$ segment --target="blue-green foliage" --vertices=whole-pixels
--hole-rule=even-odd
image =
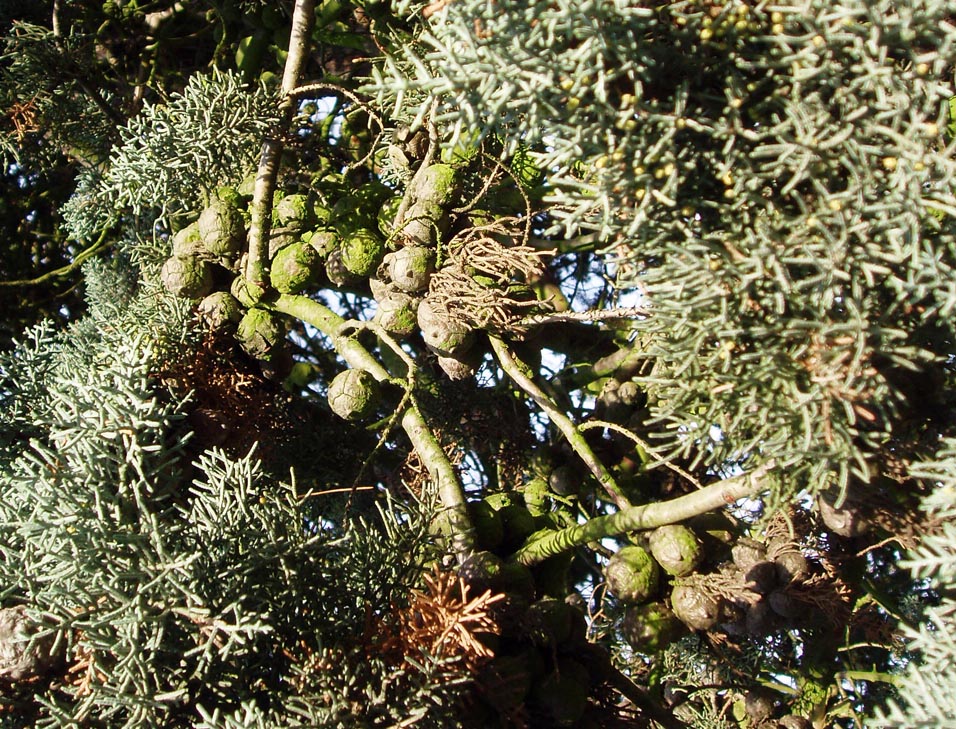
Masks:
[[[893,702],[878,715],[879,726],[906,727],[956,727],[956,607],[953,589],[956,581],[956,441],[947,439],[938,460],[914,465],[913,474],[925,479],[934,486],[922,502],[931,530],[922,539],[919,547],[911,552],[905,566],[911,569],[915,578],[928,580],[943,596],[940,604],[929,608],[918,630],[909,630],[910,649],[919,653],[920,662],[911,664],[898,685],[901,703]]]
[[[639,288],[651,315],[634,327],[647,333],[645,377],[657,440],[664,452],[713,468],[732,460],[770,461],[789,469],[781,496],[845,485],[851,474],[866,481],[891,435],[891,421],[910,404],[900,381],[947,352],[953,339],[952,314],[956,308],[956,237],[954,233],[953,158],[942,141],[952,89],[948,77],[956,56],[955,3],[931,1],[808,0],[789,6],[679,1],[652,8],[643,3],[458,0],[439,13],[416,44],[407,44],[367,88],[384,104],[395,104],[410,120],[435,105],[449,145],[476,132],[502,139],[506,155],[526,144],[547,176],[543,193],[552,232],[572,235],[593,230],[601,235],[609,274],[619,286]]]
[[[10,726],[72,726],[89,719],[104,727],[333,725],[348,715],[386,717],[412,707],[424,717],[445,712],[462,677],[456,667],[439,662],[410,673],[393,661],[367,656],[363,638],[369,629],[389,621],[418,579],[425,556],[425,518],[395,506],[366,521],[325,521],[320,497],[302,498],[292,486],[265,476],[253,451],[240,459],[195,448],[185,419],[190,402],[174,400],[158,378],[184,350],[189,309],[160,288],[137,281],[127,265],[88,264],[88,316],[63,333],[40,326],[0,362],[0,597],[5,605],[25,604],[42,629],[57,634],[69,672],[14,707]],[[315,668],[325,653],[339,666],[335,671]]]
[[[105,172],[87,171],[80,178],[76,195],[62,211],[71,235],[81,239],[89,237],[109,221],[131,217],[182,214],[202,208],[218,185],[236,184],[253,169],[261,140],[275,122],[274,99],[264,88],[247,89],[236,74],[215,72],[209,75],[193,74],[182,93],[173,95],[167,104],[150,104],[122,130],[121,144],[112,152]]]

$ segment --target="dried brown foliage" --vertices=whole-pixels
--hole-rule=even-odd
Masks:
[[[439,307],[447,309],[455,317],[472,328],[514,332],[518,323],[529,311],[543,306],[525,286],[537,279],[543,272],[542,258],[545,253],[529,246],[517,244],[520,234],[513,219],[501,219],[490,224],[469,228],[457,234],[447,245],[447,261],[432,277],[428,293]]]
[[[489,607],[504,599],[504,595],[487,591],[475,597],[470,597],[468,585],[459,576],[436,569],[432,574],[425,577],[425,589],[412,593],[409,606],[399,612],[397,639],[403,656],[408,657],[426,654],[436,659],[457,659],[471,673],[494,654],[478,637],[482,634],[499,634],[499,627]]]

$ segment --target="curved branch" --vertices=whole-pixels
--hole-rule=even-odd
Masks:
[[[401,418],[402,426],[436,486],[443,506],[448,513],[452,535],[452,548],[460,560],[474,550],[475,540],[474,528],[467,513],[467,500],[454,468],[418,407],[411,400]],[[346,320],[318,302],[303,296],[293,295],[281,295],[274,301],[263,305],[312,325],[329,337],[335,349],[351,367],[368,371],[377,381],[388,381],[392,379],[390,374],[358,340],[345,334],[348,329]]]
[[[244,273],[253,297],[265,290],[268,283],[267,267],[268,247],[273,199],[278,171],[284,146],[283,138],[292,120],[295,107],[295,91],[305,66],[314,18],[315,0],[296,0],[293,15],[288,57],[285,64],[278,107],[279,121],[271,136],[264,140],[255,182],[249,236],[249,246]]]
[[[512,381],[533,399],[566,438],[572,447],[619,508],[628,508],[630,505],[611,474],[596,456],[581,433],[567,415],[559,409],[541,388],[523,370],[522,366],[514,357],[503,340],[491,334],[489,338],[494,352],[502,368]]]
[[[577,546],[633,531],[646,530],[669,524],[677,523],[753,495],[765,489],[764,478],[776,465],[772,461],[747,474],[722,480],[697,491],[671,500],[626,508],[615,514],[594,518],[583,524],[572,526],[562,530],[544,530],[535,534],[513,555],[513,559],[525,565],[532,565]]]
[[[77,255],[70,264],[55,270],[50,271],[32,279],[0,281],[0,287],[9,287],[39,285],[57,277],[67,276],[91,257],[111,246],[113,241],[107,242],[106,238],[108,231],[104,230],[97,241]]]

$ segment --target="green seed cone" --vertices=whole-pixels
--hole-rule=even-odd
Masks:
[[[202,297],[209,293],[213,284],[211,265],[194,256],[183,257],[173,256],[166,261],[161,270],[160,277],[165,287],[176,296],[193,299]]]
[[[236,325],[243,317],[243,308],[239,301],[227,291],[216,291],[205,297],[198,305],[197,312],[203,321],[212,329],[216,330]]]
[[[703,555],[700,543],[693,531],[682,525],[673,524],[660,527],[652,532],[649,539],[649,545],[651,553],[664,570],[671,576],[684,576],[693,572],[702,559]]]
[[[525,630],[532,643],[541,646],[555,646],[567,641],[571,635],[572,619],[571,614],[572,608],[562,600],[550,597],[545,597],[537,601],[530,606],[525,617]]]
[[[172,238],[172,254],[179,257],[199,256],[205,253],[201,237],[199,233],[198,220],[179,230]]]
[[[394,221],[396,213],[402,202],[402,198],[398,196],[394,196],[383,202],[377,214],[376,219],[378,229],[381,234],[387,238],[392,234],[394,227]]]
[[[648,552],[638,546],[625,546],[612,556],[605,570],[605,576],[611,593],[623,602],[632,603],[644,602],[656,593],[658,588],[660,568]]]
[[[504,554],[510,554],[524,543],[527,538],[536,530],[534,518],[527,508],[518,504],[501,507],[497,512],[502,521],[504,532],[501,549]]]
[[[643,605],[627,607],[622,625],[622,631],[625,639],[634,650],[646,655],[654,654],[666,647],[685,631],[685,627],[670,608],[662,602],[653,602]]]
[[[251,308],[244,315],[238,325],[236,335],[245,350],[256,359],[268,360],[283,340],[283,329],[279,320],[275,315],[263,309],[257,308]]]
[[[398,337],[404,337],[410,335],[417,327],[417,316],[418,300],[404,293],[396,291],[389,291],[379,300],[378,307],[374,320],[390,333]]]
[[[418,245],[428,247],[434,246],[440,237],[447,231],[449,222],[448,217],[444,210],[437,205],[429,202],[419,202],[409,207],[406,211],[401,222],[396,231],[399,239],[410,245]]]
[[[674,587],[671,596],[671,604],[674,614],[692,630],[709,630],[715,626],[720,618],[720,602],[698,586],[686,584],[679,584]]]
[[[442,206],[448,205],[458,193],[457,177],[455,169],[449,165],[441,163],[436,163],[417,173],[408,192],[416,202],[420,201]]]
[[[456,320],[448,310],[438,306],[427,296],[419,305],[417,313],[417,322],[425,342],[436,353],[443,356],[453,356],[463,353],[471,344],[473,340],[473,332],[460,322]]]
[[[529,703],[549,720],[549,726],[573,726],[580,720],[587,708],[590,682],[587,669],[581,664],[571,659],[561,658],[556,669],[535,683],[532,688]]]
[[[270,280],[273,287],[281,293],[295,294],[307,289],[316,283],[320,271],[324,268],[317,252],[311,245],[302,241],[298,241],[279,250],[270,265]]]
[[[432,250],[423,246],[407,246],[387,255],[385,261],[388,267],[389,276],[394,286],[403,291],[410,293],[420,292],[427,289],[434,267],[435,254]]]
[[[484,501],[476,501],[468,503],[468,512],[475,530],[478,544],[481,549],[488,550],[494,550],[500,545],[504,535],[504,524],[499,514]]]
[[[284,196],[275,206],[274,212],[279,225],[286,226],[298,231],[302,230],[314,222],[312,206],[307,196],[302,194],[293,194]]]
[[[352,233],[343,241],[341,249],[342,255],[342,262],[346,269],[353,274],[362,277],[372,276],[382,261],[385,251],[384,242],[378,234],[367,228],[360,228]]]
[[[326,274],[331,283],[339,287],[349,286],[357,283],[359,279],[357,276],[347,269],[343,262],[343,255],[341,249],[335,249],[329,256],[326,262],[325,268]]]
[[[328,229],[319,229],[309,233],[302,234],[302,240],[307,241],[310,246],[314,249],[321,258],[326,259],[335,250],[339,247],[341,240],[334,230]]]
[[[327,397],[330,406],[334,413],[344,419],[352,421],[361,420],[366,418],[373,414],[380,400],[380,389],[378,383],[370,373],[364,370],[350,369],[336,375],[329,385]]]
[[[244,221],[241,212],[224,201],[216,199],[201,214],[197,224],[202,243],[208,254],[214,258],[230,258],[239,252],[244,236]]]

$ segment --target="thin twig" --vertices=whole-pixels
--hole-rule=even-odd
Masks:
[[[409,207],[416,202],[407,191],[418,188],[426,173],[425,171],[430,165],[436,154],[439,144],[437,131],[431,122],[427,124],[429,135],[429,145],[422,161],[415,174],[406,187],[406,194],[403,195],[395,215],[392,227],[396,230],[400,230]],[[434,102],[426,115],[430,115],[435,107]]]
[[[525,367],[517,361],[503,340],[493,335],[488,335],[492,348],[502,368],[515,384],[532,398],[561,432],[578,455],[618,507],[627,508],[630,504],[611,474],[597,457],[575,425],[565,413],[559,409],[543,390],[534,382],[530,375],[525,373]]]
[[[362,463],[354,481],[356,485],[362,480],[369,465],[377,452],[383,448],[400,417],[409,405],[419,407],[414,397],[416,365],[411,358],[385,329],[375,322],[350,320],[343,323],[337,330],[337,336],[349,336],[352,332],[364,330],[373,331],[403,362],[406,366],[406,374],[404,380],[392,380],[404,388],[404,394],[397,407],[388,418],[375,446]],[[349,514],[354,492],[350,494],[345,507],[345,513]]]
[[[580,430],[599,428],[606,428],[630,439],[640,447],[658,458],[658,463],[650,466],[662,465],[678,474],[699,489],[704,488],[702,484],[692,475],[680,467],[662,458],[649,443],[626,428],[617,424],[601,420],[589,421],[578,426]]]
[[[318,490],[320,491],[310,490],[305,493],[300,495],[296,495],[296,498],[301,501],[311,498],[339,493],[351,493],[355,491],[362,491],[377,490],[372,486],[351,486],[332,489]]]
[[[0,287],[31,286],[45,283],[53,278],[67,276],[80,266],[91,257],[111,246],[113,241],[106,241],[108,230],[104,229],[95,243],[75,256],[71,263],[63,267],[46,273],[32,279],[0,281]]]

